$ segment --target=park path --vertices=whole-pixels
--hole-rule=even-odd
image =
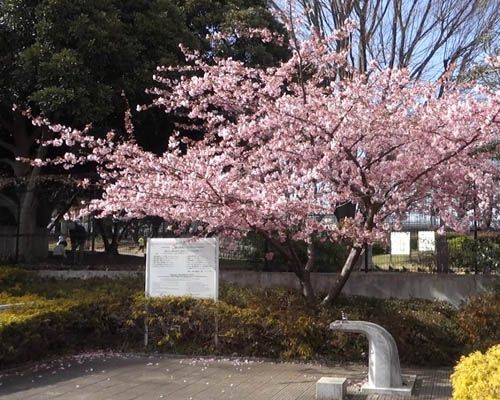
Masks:
[[[366,366],[355,364],[329,366],[310,364],[279,363],[240,359],[202,358],[191,358],[161,355],[155,356],[132,354],[100,353],[87,353],[14,370],[0,372],[0,400],[9,400],[180,400],[314,400],[315,383],[322,376],[346,376],[349,383],[348,400],[395,400],[401,398],[393,395],[362,395],[358,390],[366,375]],[[451,392],[448,369],[403,369],[403,373],[418,375],[415,393],[410,399],[440,400],[451,399]]]

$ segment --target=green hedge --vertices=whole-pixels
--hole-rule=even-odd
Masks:
[[[98,279],[57,281],[52,279],[41,279],[30,273],[19,269],[0,267],[0,304],[14,304],[15,306],[0,313],[0,368],[43,358],[49,355],[91,349],[123,348],[127,346],[135,346],[140,339],[140,331],[128,324],[133,294],[137,292],[141,282],[133,279],[121,280]]]
[[[451,235],[448,237],[449,259],[450,267],[458,269],[465,269],[470,271],[474,269],[476,265],[480,271],[495,271],[500,269],[500,235],[478,237],[477,239],[467,236],[455,236]]]
[[[92,349],[98,349],[121,348],[127,345],[136,345],[140,335],[132,336],[130,328],[126,323],[125,314],[126,307],[120,303],[97,298],[93,300],[87,299],[79,301],[73,300],[45,301],[38,302],[33,306],[0,313],[0,368],[33,360],[41,359],[49,355]]]
[[[344,310],[351,319],[361,319],[381,324],[393,334],[397,342],[402,362],[407,364],[450,365],[457,360],[466,345],[455,321],[456,311],[446,305],[425,301],[380,300],[363,298],[343,298],[333,307],[325,309],[321,308],[310,310],[297,293],[283,290],[252,291],[225,287],[219,304],[185,298],[156,299],[152,300],[137,299],[134,317],[139,321],[147,316],[153,350],[172,352],[179,351],[190,354],[207,354],[260,356],[296,360],[326,359],[337,361],[359,361],[367,359],[367,340],[361,335],[331,332],[328,328],[329,323],[338,318]],[[217,317],[219,346],[214,346],[215,323]]]
[[[265,256],[268,251],[273,251],[272,246],[266,245],[266,241],[261,235],[251,232],[242,241],[243,247],[240,251],[241,255],[249,262],[254,264],[254,268],[258,265],[259,269],[264,267],[264,262],[268,271],[283,271],[287,269],[288,261],[278,252],[274,251],[274,255],[271,260],[265,261]],[[318,272],[335,272],[340,271],[347,258],[349,251],[348,247],[342,244],[319,240],[315,242],[316,254],[315,266]],[[301,240],[296,243],[296,251],[300,259],[307,259],[307,244]]]
[[[500,344],[500,294],[497,290],[497,293],[493,293],[470,299],[461,309],[457,314],[457,320],[460,330],[465,336],[470,351],[478,350],[483,351],[494,345]]]
[[[219,302],[186,298],[145,299],[142,293],[143,281],[134,279],[118,280],[95,279],[86,281],[77,280],[61,281],[38,279],[27,273],[0,268],[0,303],[24,303],[24,305],[0,313],[0,368],[65,352],[100,349],[142,350],[142,336],[145,320],[148,324],[150,337],[150,350],[195,355],[232,355],[266,357],[295,360],[361,361],[367,358],[367,341],[363,336],[329,331],[328,324],[338,318],[343,310],[352,319],[368,320],[382,325],[393,335],[397,343],[402,363],[414,365],[453,365],[463,354],[498,341],[499,295],[473,300],[461,310],[456,310],[443,303],[418,300],[385,300],[362,298],[342,298],[334,307],[310,309],[296,291],[278,289],[268,290],[253,290],[222,286]],[[215,347],[216,320],[219,343]]]

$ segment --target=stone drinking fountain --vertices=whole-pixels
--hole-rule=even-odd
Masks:
[[[369,352],[368,383],[361,388],[362,393],[397,394],[404,396],[411,396],[416,378],[415,374],[402,376],[401,373],[398,350],[394,339],[388,331],[379,325],[365,321],[354,321],[348,320],[342,313],[342,320],[336,320],[329,325],[331,330],[364,334],[368,338],[369,344]]]

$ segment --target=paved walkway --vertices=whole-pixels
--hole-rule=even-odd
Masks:
[[[232,399],[237,400],[313,400],[315,395],[315,382],[322,376],[345,376],[349,378],[348,400],[395,400],[401,397],[384,395],[361,395],[358,390],[366,376],[366,367],[361,365],[325,366],[309,364],[275,363],[237,359],[182,358],[171,356],[155,356],[91,353],[60,359],[26,368],[0,373],[0,400],[46,400],[50,399],[65,400],[214,400]],[[416,369],[404,369],[404,373],[419,375],[413,399],[443,400],[451,398],[449,379],[450,371],[445,369],[426,370]]]

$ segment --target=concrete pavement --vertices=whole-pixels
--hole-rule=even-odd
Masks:
[[[0,371],[0,400],[7,400],[176,400],[313,400],[315,395],[315,383],[321,376],[344,376],[348,378],[348,400],[395,400],[401,398],[393,395],[361,395],[359,389],[366,378],[367,367],[359,364],[328,365],[281,363],[243,359],[193,358],[175,356],[107,353],[86,353],[7,371]],[[451,389],[449,381],[450,369],[413,369],[403,368],[403,373],[419,375],[413,399],[442,400],[451,399]]]

